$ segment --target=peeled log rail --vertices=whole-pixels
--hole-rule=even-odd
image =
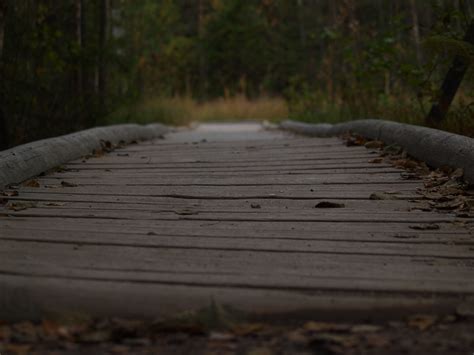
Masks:
[[[283,121],[279,127],[293,132],[316,137],[328,137],[340,135],[349,132],[356,133],[371,139],[381,140],[387,144],[393,144],[401,146],[412,156],[436,168],[447,166],[463,169],[466,182],[474,185],[474,139],[468,137],[430,128],[375,119],[366,119],[337,124],[310,124],[293,121]]]
[[[160,124],[153,124],[145,126],[133,124],[126,124],[106,127],[99,127],[75,133],[54,138],[46,139],[23,145],[1,152],[0,153],[0,189],[9,184],[21,182],[53,168],[91,153],[96,150],[101,148],[101,142],[107,141],[113,144],[117,144],[121,142],[129,143],[135,141],[150,140],[158,137],[170,131],[170,129]]]

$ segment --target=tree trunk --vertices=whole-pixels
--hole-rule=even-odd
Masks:
[[[82,58],[82,52],[84,45],[84,29],[85,25],[84,20],[84,0],[75,0],[76,20],[76,42],[81,54],[77,68],[76,79],[76,88],[78,97],[83,98],[85,84],[84,75],[84,66]]]
[[[306,33],[306,29],[304,21],[305,4],[304,4],[303,0],[299,0],[297,1],[298,11],[298,25],[299,29],[300,43],[303,50],[303,52],[306,48],[307,38]]]
[[[199,41],[200,48],[199,55],[199,78],[200,84],[199,93],[198,97],[202,100],[206,100],[208,95],[208,67],[207,62],[206,53],[203,48],[203,41],[205,34],[205,5],[204,0],[199,0],[198,5],[198,9],[197,29]]]
[[[7,0],[0,0],[0,62],[2,59],[4,44],[5,24],[6,20],[7,4]]]
[[[333,38],[328,45],[327,50],[328,63],[327,74],[327,93],[329,96],[331,106],[334,106],[336,99],[335,74],[334,70],[335,64],[335,57],[334,53],[335,51],[334,47],[335,47]],[[338,22],[337,15],[337,9],[335,1],[331,1],[329,5],[330,7],[330,12],[329,16],[331,20],[333,25],[336,26]]]
[[[426,119],[427,123],[432,126],[437,126],[442,122],[445,117],[460,85],[467,71],[469,64],[466,60],[458,56],[455,56],[453,63],[446,76],[441,87],[440,94],[438,102],[433,105]],[[464,37],[464,41],[474,45],[474,21],[472,21],[469,26]]]
[[[0,0],[0,150],[6,149],[8,146],[8,139],[6,119],[4,112],[4,96],[5,88],[3,82],[1,78],[3,75],[3,52],[4,44],[5,26],[7,11],[7,5],[6,0]]]
[[[422,60],[422,55],[420,41],[420,37],[419,24],[418,13],[417,9],[416,2],[415,0],[410,0],[410,4],[412,21],[412,27],[414,43],[415,45],[416,57],[418,64],[421,64]]]
[[[105,113],[106,109],[107,80],[106,59],[106,51],[108,32],[109,6],[109,0],[100,0],[99,5],[99,47],[98,80],[98,85],[99,105],[101,113]]]

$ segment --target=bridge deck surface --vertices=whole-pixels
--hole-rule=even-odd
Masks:
[[[278,132],[262,131],[258,125],[242,125],[206,125],[169,134],[163,139],[123,147],[103,156],[72,162],[59,171],[46,174],[32,183],[18,187],[0,211],[0,313],[4,318],[39,317],[49,312],[78,311],[97,315],[158,316],[207,306],[211,301],[261,315],[317,313],[320,318],[381,317],[415,311],[451,310],[474,293],[474,237],[455,215],[412,210],[422,196],[416,191],[424,186],[422,182],[401,179],[400,170],[387,163],[369,163],[377,154],[363,146],[347,147],[337,138],[319,139],[298,137]],[[369,199],[376,192],[387,193],[398,198],[386,200]],[[341,204],[340,208],[314,208],[320,201]]]

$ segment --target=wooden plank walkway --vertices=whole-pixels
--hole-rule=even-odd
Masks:
[[[421,197],[417,192],[423,183],[400,178],[401,171],[386,163],[373,164],[374,152],[363,147],[346,147],[338,138],[324,139],[304,138],[278,132],[264,131],[256,124],[208,125],[170,134],[164,139],[127,146],[104,156],[69,163],[62,170],[37,178],[39,186],[20,186],[17,196],[8,196],[9,204],[0,207],[0,319],[37,318],[54,312],[84,312],[96,315],[160,316],[207,306],[212,301],[261,316],[296,315],[336,318],[373,318],[398,316],[413,312],[449,312],[474,295],[474,239],[471,231],[453,215],[411,210]],[[397,200],[373,200],[368,197],[375,192],[393,193]],[[314,208],[322,200],[342,204],[342,208]],[[428,224],[436,224],[437,229],[422,229]]]

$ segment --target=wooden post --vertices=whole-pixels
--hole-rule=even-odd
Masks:
[[[448,72],[443,82],[438,102],[434,103],[425,121],[431,126],[438,126],[443,121],[446,116],[450,106],[462,81],[469,66],[468,62],[459,56],[456,56],[451,67]],[[469,26],[464,37],[464,41],[474,45],[474,21],[472,21]]]

